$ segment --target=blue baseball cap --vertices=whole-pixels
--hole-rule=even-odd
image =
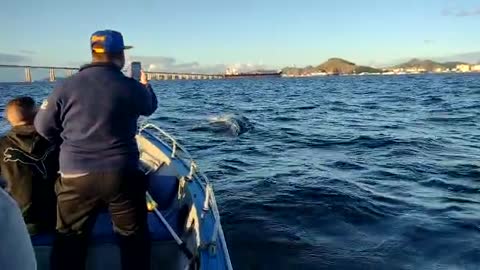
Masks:
[[[123,37],[121,33],[113,30],[100,30],[102,31],[97,31],[91,35],[90,42],[92,51],[98,53],[119,53],[127,49],[134,48],[131,46],[125,46],[124,44]]]

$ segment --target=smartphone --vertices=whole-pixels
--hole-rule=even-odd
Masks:
[[[141,70],[142,70],[141,66],[141,62],[131,62],[130,71],[129,77],[130,77],[138,81],[140,81],[141,75]]]

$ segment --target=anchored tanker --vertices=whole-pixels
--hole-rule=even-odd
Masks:
[[[232,68],[228,68],[225,73],[225,78],[232,78],[253,77],[280,77],[281,75],[281,71],[273,70],[258,70],[246,72],[238,72],[236,69]]]

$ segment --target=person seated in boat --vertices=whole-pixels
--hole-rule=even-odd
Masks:
[[[35,256],[31,241],[23,219],[22,214],[18,205],[9,194],[0,188],[0,252],[0,269],[5,269],[26,270],[37,269],[37,265]]]
[[[106,205],[110,213],[115,231],[118,236],[121,256],[122,269],[149,269],[150,255],[150,247],[145,194],[148,180],[139,169],[139,152],[135,138],[137,130],[137,121],[140,115],[149,116],[157,109],[157,99],[143,72],[140,82],[125,76],[121,70],[125,64],[124,43],[121,33],[111,30],[102,30],[94,33],[90,39],[93,63],[81,67],[79,72],[65,80],[57,86],[42,105],[35,120],[35,125],[39,133],[49,140],[61,144],[60,157],[60,167],[61,177],[56,186],[58,203],[57,232],[52,249],[51,264],[56,269],[84,269],[88,245],[88,241],[99,206]]]
[[[8,102],[5,109],[6,118],[12,127],[4,137],[0,138],[0,172],[1,176],[5,182],[5,189],[13,198],[19,206],[30,234],[35,234],[48,231],[53,232],[55,228],[56,210],[56,197],[54,191],[54,184],[58,176],[58,152],[57,147],[39,135],[36,131],[33,125],[34,118],[37,110],[35,102],[31,97],[18,97]]]

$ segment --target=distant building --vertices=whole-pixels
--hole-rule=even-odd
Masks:
[[[227,68],[225,72],[226,75],[238,75],[238,71],[234,68]]]
[[[405,68],[405,72],[412,74],[415,74],[427,72],[425,71],[427,70],[421,67],[411,67],[406,69]]]
[[[467,64],[460,64],[456,66],[457,71],[462,72],[470,72],[471,70],[471,66]]]
[[[480,64],[475,64],[477,65],[472,65],[471,67],[471,71],[480,72]]]
[[[396,73],[404,72],[404,69],[402,68],[396,68],[392,70],[395,74]]]
[[[313,72],[309,75],[314,76],[324,76],[328,75],[328,73],[321,71],[319,72]]]

